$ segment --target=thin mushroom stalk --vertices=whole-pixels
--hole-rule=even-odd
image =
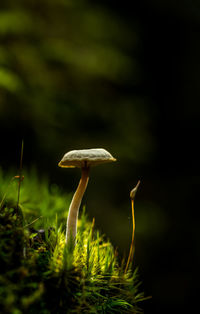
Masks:
[[[67,245],[70,241],[71,242],[75,245],[77,230],[77,226],[78,216],[79,210],[83,196],[87,187],[88,182],[89,178],[89,167],[83,167],[81,170],[82,173],[80,181],[76,191],[73,197],[70,205],[69,210],[67,221],[66,236],[66,243]]]
[[[125,274],[127,271],[130,263],[133,258],[133,247],[134,243],[135,227],[135,223],[134,206],[134,201],[137,190],[140,184],[140,181],[138,181],[137,185],[131,190],[130,195],[131,202],[132,214],[132,221],[133,227],[132,234],[132,238],[129,254],[127,262],[125,269]]]

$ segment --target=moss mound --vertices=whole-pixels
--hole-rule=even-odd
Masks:
[[[133,271],[130,265],[128,272],[124,273],[125,264],[119,265],[117,253],[110,242],[95,229],[94,221],[88,222],[84,209],[79,221],[77,239],[75,250],[65,246],[65,231],[61,223],[66,221],[66,213],[62,213],[66,207],[66,200],[68,196],[62,194],[56,186],[49,188],[47,181],[39,179],[36,172],[25,173],[25,179],[22,185],[20,203],[16,205],[16,190],[18,182],[9,184],[9,179],[0,172],[1,193],[0,214],[0,303],[1,313],[19,314],[24,313],[108,313],[142,313],[137,303],[144,300],[143,293],[139,293],[138,288],[139,284],[138,280],[137,269]],[[42,214],[43,218],[38,219]]]

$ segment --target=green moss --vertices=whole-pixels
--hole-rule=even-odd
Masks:
[[[132,271],[131,266],[125,275],[123,266],[119,264],[116,252],[111,243],[95,229],[94,221],[90,224],[83,209],[78,225],[77,243],[74,250],[65,245],[65,233],[60,222],[65,222],[65,215],[61,210],[61,204],[66,209],[66,196],[62,195],[58,188],[50,189],[46,181],[39,180],[36,174],[29,174],[25,172],[25,179],[22,185],[20,203],[18,207],[14,201],[14,192],[15,185],[10,189],[1,203],[0,214],[0,265],[1,269],[0,282],[0,307],[3,313],[40,313],[44,314],[53,313],[141,313],[137,303],[144,300],[144,295],[138,291],[139,284],[137,270]],[[31,221],[44,214],[47,209],[52,212],[48,219],[40,219],[31,224]],[[1,186],[5,185],[5,181],[10,181],[1,175],[0,180]],[[33,200],[31,196],[29,183],[35,191]],[[39,198],[37,190],[43,193],[43,200]],[[32,212],[29,208],[34,208],[34,216]],[[55,214],[58,208],[59,218]],[[2,196],[6,193],[2,191]]]

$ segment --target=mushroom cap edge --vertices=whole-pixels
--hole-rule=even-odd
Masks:
[[[112,162],[116,161],[116,157],[115,159],[109,152],[102,148],[97,148],[93,149],[89,149],[73,150],[66,153],[61,160],[58,165],[61,167],[66,168],[71,168],[78,167],[80,168],[85,167],[86,164],[88,168],[89,167],[94,166],[105,163]]]

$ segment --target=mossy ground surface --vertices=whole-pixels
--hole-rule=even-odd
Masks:
[[[10,174],[4,175],[0,170],[0,270],[0,313],[16,314],[27,313],[40,313],[44,314],[59,313],[142,313],[138,303],[144,300],[143,293],[139,292],[137,269],[132,270],[131,265],[125,274],[125,263],[119,264],[117,253],[110,242],[96,230],[94,222],[89,222],[85,214],[85,210],[82,210],[78,224],[77,244],[74,250],[69,246],[65,246],[65,224],[67,215],[66,208],[70,200],[69,196],[62,193],[56,185],[49,187],[47,179],[41,179],[34,170],[24,173],[24,180],[21,185],[20,201],[17,205],[17,193],[19,180]]]

